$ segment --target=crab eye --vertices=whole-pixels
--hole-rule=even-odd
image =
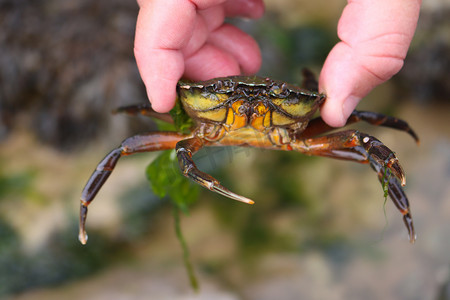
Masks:
[[[283,98],[288,96],[289,95],[289,91],[286,84],[284,82],[281,86],[274,84],[269,90],[269,95],[276,97],[280,97]]]
[[[222,89],[223,85],[223,82],[219,80],[215,85],[214,89],[215,88],[217,90],[218,90]]]
[[[208,86],[205,87],[205,90],[210,93],[218,93],[222,94],[232,92],[234,89],[234,85],[232,81],[228,80],[218,80],[213,83],[212,83]]]
[[[219,101],[219,97],[215,94],[208,92],[205,91],[205,92],[200,93],[201,96],[206,99],[212,100],[213,102],[215,101]]]

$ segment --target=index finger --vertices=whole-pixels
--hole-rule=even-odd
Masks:
[[[195,7],[188,1],[180,1],[179,5],[176,5],[175,1],[139,1],[140,9],[137,21],[134,51],[137,64],[143,81],[146,87],[148,97],[152,103],[153,110],[160,112],[167,112],[173,105],[176,97],[175,88],[178,79],[184,71],[183,58],[179,50],[185,42],[187,36],[192,29],[188,26],[194,21]],[[184,22],[186,26],[179,26],[183,24],[174,25],[167,22]],[[182,28],[177,34],[170,29],[175,27]],[[171,13],[177,15],[176,18],[172,18]]]
[[[151,102],[154,110],[160,112],[167,112],[173,107],[176,96],[176,84],[181,77],[184,71],[184,59],[180,49],[187,44],[192,34],[195,25],[196,9],[202,9],[222,3],[225,0],[202,0],[192,1],[186,0],[182,1],[172,0],[157,0],[151,1],[139,0],[140,9],[137,21],[134,51],[138,67],[143,81],[146,87],[148,96]]]

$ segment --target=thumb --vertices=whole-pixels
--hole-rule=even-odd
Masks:
[[[331,126],[343,126],[349,116],[361,99],[369,93],[373,88],[389,79],[401,69],[405,57],[416,27],[420,8],[421,0],[400,0],[396,1],[386,0],[371,1],[367,0],[352,0],[345,8],[338,25],[338,35],[341,40],[331,51],[324,64],[319,80],[320,91],[327,93],[328,97],[321,110],[321,114],[324,121]]]

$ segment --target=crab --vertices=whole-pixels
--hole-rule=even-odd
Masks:
[[[112,150],[97,166],[82,192],[80,214],[79,240],[84,245],[87,241],[85,226],[88,207],[111,173],[120,157],[142,152],[146,152],[175,149],[182,174],[203,187],[229,198],[249,204],[254,204],[253,200],[235,193],[220,184],[217,179],[199,170],[193,160],[193,156],[201,147],[216,146],[238,146],[300,152],[307,155],[322,156],[369,164],[377,174],[379,180],[402,215],[404,223],[407,229],[410,242],[414,243],[416,237],[409,202],[402,188],[405,184],[405,174],[394,152],[373,136],[354,130],[347,130],[329,133],[333,128],[329,126],[319,117],[312,118],[327,97],[317,91],[317,82],[310,71],[304,71],[304,80],[301,88],[284,82],[255,76],[235,76],[220,78],[199,82],[179,81],[177,85],[177,100],[185,112],[194,122],[188,133],[172,131],[157,131],[136,135],[125,139],[120,146]],[[416,134],[404,120],[378,113],[356,110],[351,113],[346,125],[362,121],[375,125],[388,127],[406,132],[418,143],[419,139]],[[171,114],[158,114],[148,105],[141,104],[122,107],[116,111],[133,115],[140,114],[171,122]]]

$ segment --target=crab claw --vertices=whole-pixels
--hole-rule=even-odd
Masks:
[[[84,245],[87,243],[88,237],[85,229],[85,225],[87,214],[87,209],[88,211],[87,205],[86,205],[82,203],[80,207],[80,213],[79,230],[79,234],[78,238],[80,242]]]
[[[254,204],[254,201],[250,199],[243,196],[237,194],[231,191],[220,184],[219,181],[210,175],[203,172],[197,169],[193,163],[191,166],[186,168],[183,172],[185,176],[191,179],[195,182],[208,189],[222,195],[234,200],[249,204]]]
[[[406,183],[406,179],[405,174],[395,155],[392,150],[391,150],[380,141],[374,137],[360,133],[362,142],[365,149],[369,155],[369,160],[373,166],[374,165],[380,166],[387,169],[400,181],[403,187]]]
[[[377,172],[379,180],[385,188],[387,186],[387,191],[394,204],[403,216],[403,221],[407,229],[410,242],[414,243],[416,239],[416,236],[408,199],[402,188],[406,183],[405,174],[395,155],[392,150],[391,150],[374,137],[364,134],[360,134],[363,146],[369,155],[368,160],[373,169]]]
[[[406,195],[398,181],[395,177],[390,176],[390,169],[385,170],[382,166],[372,164],[372,167],[377,171],[379,180],[383,185],[387,185],[387,189],[388,193],[394,204],[403,216],[403,221],[407,229],[410,242],[414,243],[416,239],[416,236],[412,217],[409,202]]]
[[[189,178],[198,184],[210,190],[218,193],[231,199],[239,201],[245,203],[250,204],[254,204],[254,201],[245,197],[232,192],[220,184],[219,181],[210,175],[203,172],[198,169],[192,159],[192,153],[190,149],[183,146],[196,146],[195,143],[199,141],[195,139],[186,140],[182,141],[177,144],[177,149],[176,151],[180,168],[182,171],[183,175]]]
[[[250,199],[232,192],[226,188],[219,184],[214,184],[210,189],[215,192],[232,199],[235,200],[249,204],[254,204],[254,201]]]

